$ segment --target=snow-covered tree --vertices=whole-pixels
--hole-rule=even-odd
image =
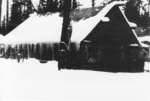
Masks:
[[[148,10],[147,9],[146,5],[148,5],[148,1],[146,0],[129,0],[126,5],[125,12],[126,15],[129,20],[136,23],[138,26],[145,26],[143,27],[148,26],[148,23],[147,23],[149,20],[150,19]]]

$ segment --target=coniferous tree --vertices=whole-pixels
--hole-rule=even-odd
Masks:
[[[73,0],[73,4],[72,2],[73,6],[72,9],[78,8],[77,7],[77,1],[75,0]]]
[[[2,12],[2,0],[0,0],[0,29],[2,24],[1,20],[2,14],[1,16]]]
[[[95,0],[92,0],[92,7],[96,6],[95,5]]]
[[[9,20],[9,0],[7,0],[6,4],[7,2],[6,7],[6,28],[8,26]]]
[[[53,11],[56,12],[58,11],[58,0],[54,0],[53,3]]]
[[[64,8],[64,0],[60,0],[59,3],[59,11],[62,11]]]
[[[29,14],[33,12],[33,8],[32,5],[33,7],[31,0],[12,0],[12,3],[10,3],[10,0],[6,0],[5,3],[6,1],[6,9],[5,13],[4,11],[5,15],[3,15],[3,21],[0,22],[1,25],[0,26],[4,26],[3,28],[1,27],[1,31],[4,35],[11,31],[13,29],[29,17]],[[1,2],[2,4],[2,1],[0,0]]]
[[[13,25],[16,26],[20,23],[21,23],[21,18],[22,20],[21,16],[22,18],[21,4],[21,2],[17,0],[13,0],[13,2],[11,10],[11,23],[13,27]]]
[[[41,14],[45,14],[46,10],[47,1],[43,0],[40,0],[38,8],[38,13]]]
[[[47,2],[46,7],[47,11],[51,12],[53,8],[53,0],[47,0]]]
[[[148,12],[144,11],[147,12],[143,15],[140,14],[140,9],[142,1],[140,0],[129,0],[126,5],[125,12],[126,15],[129,20],[130,21],[135,23],[139,26],[145,26],[149,25],[147,24],[149,17],[149,16]]]
[[[33,11],[33,6],[31,0],[22,0],[22,7],[20,8],[24,9],[22,11],[22,19],[23,21],[29,17],[29,16]]]

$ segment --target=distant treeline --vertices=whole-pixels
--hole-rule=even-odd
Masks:
[[[38,6],[38,8],[37,6],[35,10],[35,6],[34,8],[33,4],[32,0],[12,0],[10,3],[10,0],[0,0],[0,33],[4,35],[6,35],[8,33],[20,24],[25,20],[28,18],[31,13],[36,12],[41,15],[45,15],[49,13],[59,12],[63,12],[64,4],[64,0],[40,0]],[[71,9],[75,9],[77,7],[77,3],[76,0],[72,0],[72,4]],[[6,9],[4,12],[2,6],[3,3],[1,2],[6,2]],[[6,13],[2,16],[2,12]]]
[[[1,9],[0,9],[2,14],[3,11],[4,15],[0,18],[1,19],[0,28],[0,33],[4,35],[11,31],[13,29],[29,17],[29,13],[30,14],[34,11],[33,6],[31,0],[12,0],[10,3],[10,0],[4,1],[4,0],[1,2],[7,2],[6,3],[6,10],[3,10],[2,5],[4,3],[1,3],[1,7],[0,5]]]
[[[149,27],[150,25],[150,1],[148,0],[143,1],[145,0],[129,0],[126,5],[125,9],[125,13],[127,17],[130,21],[135,23],[140,27]]]
[[[40,14],[46,14],[48,12],[62,12],[64,8],[64,0],[40,0],[40,1],[37,12]],[[76,0],[72,0],[71,9],[75,9],[77,6],[77,1]]]

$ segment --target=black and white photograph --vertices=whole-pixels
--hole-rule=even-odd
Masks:
[[[0,0],[0,101],[150,101],[150,0]]]

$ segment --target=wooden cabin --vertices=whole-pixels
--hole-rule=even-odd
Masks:
[[[80,29],[73,31],[71,39],[72,44],[74,43],[76,44],[80,44],[80,48],[76,49],[72,46],[71,47],[70,52],[66,57],[68,58],[63,58],[59,65],[61,67],[59,68],[77,69],[96,70],[100,71],[119,72],[143,72],[144,70],[144,60],[145,52],[139,40],[138,39],[134,30],[135,24],[129,22],[123,11],[123,8],[122,8],[125,3],[116,1],[109,4],[93,17],[91,19],[84,22],[86,24],[87,22],[87,25],[83,26],[79,26]]]

